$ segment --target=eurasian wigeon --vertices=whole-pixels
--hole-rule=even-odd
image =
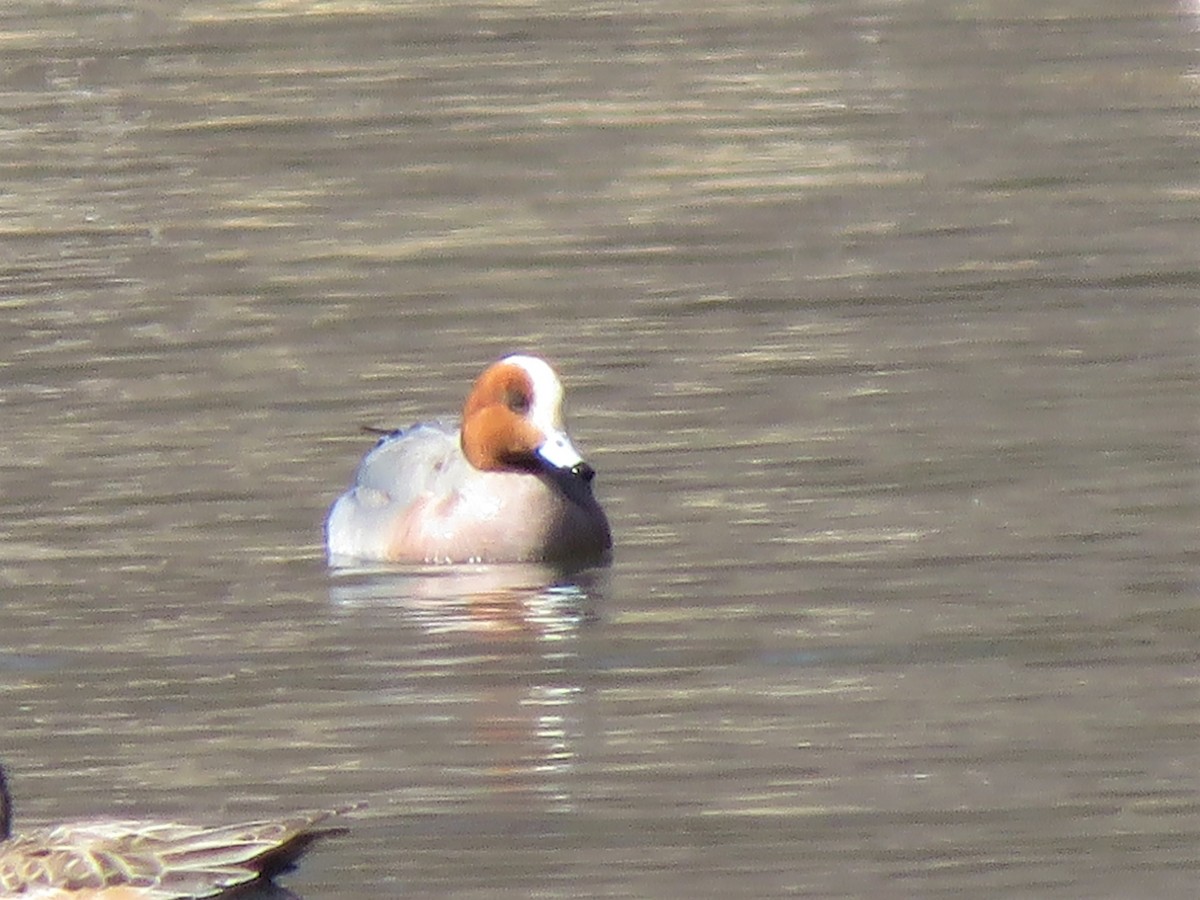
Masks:
[[[331,561],[348,559],[402,562],[510,562],[602,558],[612,546],[609,524],[592,491],[593,469],[583,460],[564,430],[562,412],[563,386],[553,369],[541,358],[513,354],[491,365],[478,377],[464,404],[461,426],[422,423],[384,435],[359,465],[352,487],[333,504],[326,523],[327,548]]]
[[[317,826],[331,817],[355,808],[299,813],[284,818],[220,826],[187,825],[167,821],[99,819],[64,824],[15,835],[11,831],[12,803],[4,771],[0,766],[0,897],[24,900],[170,900],[233,896],[237,887],[266,881],[291,868],[315,840],[346,829]]]

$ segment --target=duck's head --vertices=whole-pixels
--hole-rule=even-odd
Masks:
[[[563,386],[551,366],[539,357],[513,354],[489,366],[477,379],[464,405],[461,438],[462,451],[472,466],[483,471],[516,471],[549,474],[557,478],[569,477],[588,483],[594,478],[594,471],[582,458],[565,432],[562,414]]]

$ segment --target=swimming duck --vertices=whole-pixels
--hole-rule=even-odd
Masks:
[[[386,433],[360,463],[353,484],[331,507],[326,524],[327,550],[331,561],[350,560],[432,563],[545,561],[604,557],[613,545],[608,521],[592,490],[594,472],[577,451],[564,429],[562,411],[563,387],[551,365],[536,356],[511,355],[491,365],[477,378],[463,406],[461,424],[425,423]]]
[[[320,827],[327,819],[354,808],[296,813],[287,817],[222,826],[193,825],[151,820],[97,819],[57,825],[16,835],[12,833],[12,801],[4,769],[0,765],[0,900],[173,900],[232,896],[231,889],[269,880],[293,867],[314,841],[346,829]]]

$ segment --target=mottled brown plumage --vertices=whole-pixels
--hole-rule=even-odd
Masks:
[[[238,887],[273,877],[291,867],[316,839],[345,830],[315,826],[352,808],[297,813],[284,818],[218,826],[192,825],[158,821],[101,819],[75,822],[15,835],[11,833],[12,803],[4,771],[0,766],[0,900],[180,900],[223,896]]]

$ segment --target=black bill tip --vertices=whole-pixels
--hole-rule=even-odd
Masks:
[[[570,469],[571,474],[587,483],[591,483],[595,476],[595,472],[593,468],[585,462],[579,462]]]

